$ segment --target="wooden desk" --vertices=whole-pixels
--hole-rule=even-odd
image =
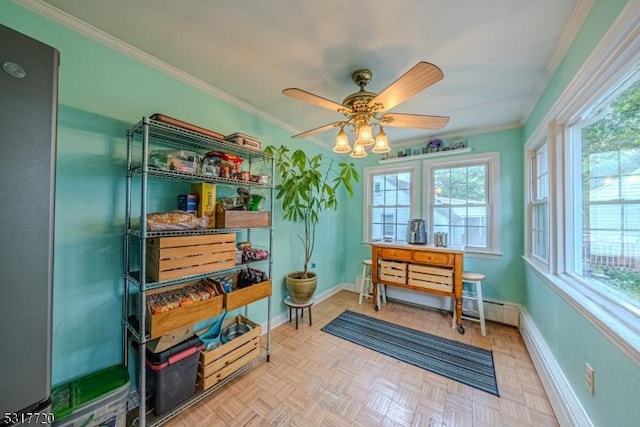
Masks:
[[[462,296],[463,248],[453,247],[437,247],[433,245],[414,245],[396,242],[378,242],[371,243],[372,253],[372,266],[373,298],[374,308],[378,310],[377,286],[375,284],[381,284],[420,291],[453,298],[455,302],[455,315],[459,333],[464,334],[461,315],[462,311]]]

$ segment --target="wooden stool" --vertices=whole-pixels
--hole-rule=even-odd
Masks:
[[[309,325],[312,326],[312,316],[311,307],[314,303],[314,298],[311,299],[311,301],[305,304],[299,304],[295,303],[291,300],[290,296],[287,296],[284,301],[285,305],[287,305],[289,309],[289,323],[291,323],[293,317],[292,314],[293,310],[295,310],[295,319],[296,329],[298,329],[298,316],[300,313],[300,318],[303,318],[304,314],[304,309],[308,309],[309,321]]]
[[[463,292],[463,299],[473,300],[477,303],[478,318],[461,315],[462,319],[474,321],[480,323],[481,332],[482,336],[486,336],[486,329],[483,303],[482,288],[482,282],[485,278],[484,274],[473,272],[463,272],[462,281],[473,284],[476,289],[468,293]],[[455,300],[453,313],[454,313],[452,324],[452,328],[456,328],[455,307]]]
[[[362,275],[360,276],[359,297],[359,304],[362,304],[364,298],[369,298],[371,295],[371,269],[372,263],[371,259],[366,259],[362,261],[363,268],[362,271]]]
[[[367,298],[371,297],[372,279],[371,269],[372,267],[372,259],[366,259],[362,261],[363,267],[362,274],[360,277],[360,283],[358,287],[358,281],[356,278],[356,287],[359,292],[359,304],[362,304],[363,298]],[[380,304],[380,298],[382,298],[383,302],[387,304],[386,289],[385,285],[378,284],[378,307]]]

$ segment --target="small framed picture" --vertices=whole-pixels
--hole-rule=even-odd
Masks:
[[[451,144],[451,148],[452,150],[465,148],[465,141],[463,140],[457,140],[459,141],[455,141]]]

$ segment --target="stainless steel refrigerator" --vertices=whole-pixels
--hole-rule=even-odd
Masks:
[[[59,54],[57,50],[0,24],[0,301],[0,424],[31,424],[35,422],[23,422],[23,413],[43,411],[50,413],[51,375],[53,250],[53,236],[58,76]]]

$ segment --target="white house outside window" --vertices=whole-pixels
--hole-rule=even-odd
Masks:
[[[364,237],[366,241],[379,241],[385,239],[400,241],[406,241],[406,228],[409,220],[416,216],[416,178],[417,170],[415,164],[401,166],[370,168],[365,169],[365,224]]]
[[[636,73],[634,77],[620,85],[612,94],[592,108],[590,112],[573,125],[570,132],[572,153],[570,168],[574,192],[572,241],[570,245],[573,255],[571,272],[595,286],[612,289],[640,302],[640,74]]]
[[[499,167],[499,153],[495,152],[440,159],[428,160],[424,162],[425,179],[424,194],[430,227],[433,232],[448,232],[449,244],[457,246],[464,246],[468,252],[499,253],[499,200],[500,190]]]

